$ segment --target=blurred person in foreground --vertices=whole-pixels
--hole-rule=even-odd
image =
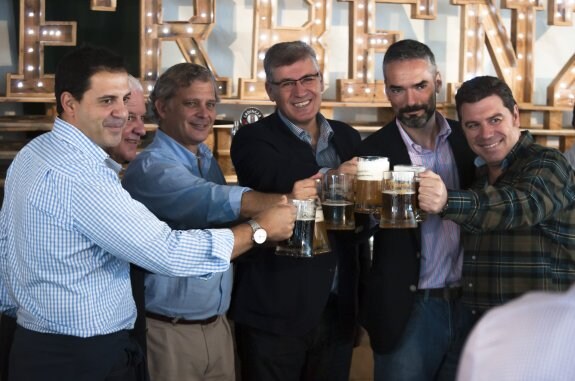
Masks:
[[[572,361],[575,350],[575,286],[572,286],[568,291],[560,293],[554,292],[530,292],[502,306],[496,307],[487,312],[474,328],[465,345],[457,377],[458,381],[519,381],[570,381],[575,380],[575,366]]]

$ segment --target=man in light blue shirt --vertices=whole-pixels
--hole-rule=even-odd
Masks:
[[[59,62],[54,80],[58,116],[51,131],[33,140],[18,153],[7,173],[4,204],[0,214],[0,288],[0,311],[15,307],[18,322],[10,359],[10,380],[135,380],[140,355],[137,345],[128,338],[127,329],[132,328],[135,318],[135,307],[131,292],[128,261],[154,272],[174,276],[203,276],[207,278],[230,268],[230,260],[253,246],[251,225],[241,224],[232,229],[176,231],[160,221],[141,204],[133,200],[121,186],[118,176],[120,166],[109,158],[104,149],[118,144],[128,115],[126,103],[130,95],[128,77],[122,58],[103,49],[85,46],[72,51]],[[291,235],[295,213],[292,207],[280,205],[270,212],[259,215],[256,222],[266,230],[270,239],[281,239]]]
[[[205,67],[190,63],[181,63],[171,67],[158,79],[150,98],[159,126],[152,143],[129,164],[122,183],[134,199],[144,204],[159,218],[175,229],[206,228],[229,225],[253,216],[281,201],[282,195],[257,192],[244,187],[228,186],[215,158],[204,142],[212,131],[218,99],[216,82],[211,72]],[[227,271],[207,277],[177,278],[159,274],[146,274],[145,288],[148,359],[151,378],[177,380],[235,380],[233,341],[229,324],[225,315],[230,303],[232,284],[232,266]],[[307,198],[315,195],[315,182],[310,178],[295,183],[292,198]]]

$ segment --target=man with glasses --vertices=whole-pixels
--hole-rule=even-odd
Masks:
[[[357,270],[357,252],[349,233],[336,233],[328,231],[332,252],[305,259],[274,255],[274,246],[253,249],[245,260],[236,262],[236,280],[230,312],[236,328],[236,337],[243,380],[348,380],[354,336]],[[241,185],[263,192],[289,193],[294,181],[331,171],[355,174],[357,166],[353,153],[360,143],[360,134],[347,124],[324,118],[319,112],[324,84],[315,53],[311,47],[300,41],[277,43],[267,51],[264,61],[267,94],[277,107],[276,112],[239,130],[232,143],[231,156]]]

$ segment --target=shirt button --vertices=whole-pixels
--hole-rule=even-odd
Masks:
[[[409,289],[410,289],[411,292],[415,292],[417,291],[417,287],[414,285],[410,285]]]
[[[476,256],[474,254],[472,257],[472,260],[476,260]]]
[[[471,284],[470,282],[468,285],[469,288],[472,288],[473,286],[472,282]]]
[[[416,258],[419,259],[421,258],[421,253],[419,252],[416,253]]]
[[[474,316],[477,312],[476,311],[476,310],[473,310],[471,311]]]

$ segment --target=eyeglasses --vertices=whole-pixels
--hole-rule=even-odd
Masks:
[[[296,80],[289,79],[283,80],[278,82],[268,81],[270,84],[278,86],[282,91],[290,91],[297,87],[296,86],[298,81],[303,87],[308,88],[312,88],[316,86],[318,82],[321,78],[321,73],[317,71],[317,73],[304,76]]]

